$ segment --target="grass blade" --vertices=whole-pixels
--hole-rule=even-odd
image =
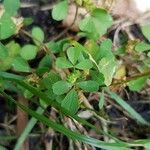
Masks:
[[[19,103],[5,93],[6,92],[0,91],[2,95],[3,95],[9,100],[14,103],[24,111],[26,112],[37,119],[41,122],[49,127],[50,127],[59,132],[74,140],[77,140],[86,144],[87,144],[100,148],[107,150],[131,150],[128,146],[128,144],[113,143],[109,143],[98,140],[87,136],[81,135],[80,133],[74,132],[69,129],[66,128],[62,125],[55,122],[50,119],[45,117],[46,116],[41,115],[27,107]]]
[[[17,141],[16,146],[15,144],[14,150],[20,150],[20,148],[23,143],[28,136],[31,131],[37,122],[38,120],[37,119],[33,117],[34,118],[31,118],[23,132]],[[36,113],[41,114],[43,114],[44,110],[43,108],[39,107],[38,106]]]
[[[148,125],[149,127],[150,123],[147,121],[137,112],[127,103],[119,96],[115,93],[108,91],[107,91],[112,99],[113,99],[123,108],[130,114],[132,118],[136,120],[140,123],[144,125]]]

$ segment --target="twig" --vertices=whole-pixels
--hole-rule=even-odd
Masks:
[[[142,77],[150,76],[150,72],[146,72],[144,73],[139,74],[129,77],[127,77],[126,80],[121,80],[115,83],[113,83],[109,86],[114,86],[124,84],[129,82],[133,80],[135,80]]]

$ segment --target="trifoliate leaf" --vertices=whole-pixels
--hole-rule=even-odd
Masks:
[[[53,84],[52,88],[54,93],[57,95],[61,95],[68,92],[71,88],[72,86],[72,84],[66,81],[62,80],[60,81],[59,81],[54,84]]]
[[[66,15],[67,17],[68,9],[68,5],[67,0],[63,0],[65,1],[62,1],[55,5],[52,11],[52,15],[53,19],[57,20],[58,21],[65,19]]]
[[[29,44],[27,45],[26,45],[23,47],[22,48],[20,52],[21,57],[25,59],[26,60],[31,60],[35,58],[37,53],[38,48],[36,46]]]
[[[82,81],[77,83],[78,86],[83,90],[87,92],[94,92],[98,91],[99,87],[99,84],[95,81],[89,80],[87,81]]]
[[[67,94],[66,96],[61,103],[61,106],[75,114],[77,112],[79,105],[78,95],[76,91],[73,89],[68,93]]]
[[[95,40],[102,36],[102,35],[106,33],[107,29],[112,25],[112,18],[105,10],[97,8],[96,10],[95,8],[91,14],[92,15],[85,18],[80,22],[79,27],[81,30],[82,31],[88,34],[90,33],[92,39],[93,38]]]

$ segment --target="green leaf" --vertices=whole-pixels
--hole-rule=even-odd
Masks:
[[[98,31],[97,33],[93,20],[92,22],[92,17],[90,16],[88,17],[87,17],[80,21],[79,26],[80,30],[84,32],[82,32],[81,31],[80,36],[84,36],[82,37],[86,36],[91,39],[96,40],[97,40],[99,36]]]
[[[51,41],[47,43],[47,47],[54,53],[57,53],[61,51],[61,49],[58,43],[58,42]]]
[[[99,86],[104,85],[104,79],[105,81],[104,77],[105,76],[101,73],[97,71],[92,71],[91,69],[90,74],[92,78],[92,80],[96,81],[99,85]]]
[[[135,50],[139,52],[141,52],[145,51],[150,50],[150,44],[144,43],[145,42],[141,42],[139,43],[135,46]]]
[[[19,57],[16,57],[13,61],[12,66],[16,71],[25,72],[30,72],[31,70],[31,69],[26,60],[25,60],[21,57],[17,56]]]
[[[27,45],[26,45],[23,47],[22,48],[20,52],[20,54],[22,57],[23,58],[26,60],[31,60],[35,58],[37,53],[38,48],[36,46],[29,44]]]
[[[20,0],[4,0],[3,4],[6,12],[10,14],[9,15],[13,16],[16,15],[18,8],[19,10],[20,4]]]
[[[133,119],[135,119],[140,123],[144,125],[150,125],[150,123],[147,121],[138,113],[127,103],[119,96],[115,93],[108,91],[108,93],[109,93],[111,98],[115,100],[121,107],[122,105],[122,109],[123,107],[130,115]]]
[[[52,88],[52,85],[58,81],[61,80],[61,79],[58,74],[51,72],[49,72],[46,77],[43,78],[40,83],[40,86],[45,86],[43,87],[49,90],[53,89]]]
[[[0,17],[0,40],[8,38],[13,35],[16,31],[16,27],[10,16],[8,14],[4,13],[3,16]]]
[[[92,62],[90,61],[92,60],[86,59],[82,61],[76,65],[75,64],[75,68],[83,70],[87,70],[92,68],[93,66]]]
[[[150,24],[146,24],[146,25],[141,26],[142,32],[146,38],[150,41]]]
[[[50,61],[52,61],[49,55],[45,55],[40,62],[38,66],[38,68],[49,68],[49,70],[52,64],[52,62]]]
[[[104,75],[105,80],[104,83],[108,86],[111,84],[113,76],[115,72],[116,68],[116,61],[113,59],[108,58],[106,57],[107,58],[102,58],[100,62],[99,63],[100,72]]]
[[[80,22],[79,27],[81,30],[82,31],[87,32],[85,33],[90,33],[94,35],[94,39],[93,37],[94,40],[99,38],[100,37],[104,34],[105,34],[107,30],[112,24],[112,18],[105,10],[97,8],[96,10],[95,8],[91,14],[91,16],[85,18]]]
[[[146,82],[149,77],[143,77],[139,78],[135,80],[130,81],[128,84],[130,90],[135,91],[139,91],[143,88],[146,83]]]
[[[65,19],[66,15],[67,17],[68,9],[68,5],[67,0],[63,0],[65,1],[62,1],[55,5],[52,11],[52,15],[53,19],[57,20],[58,21]]]
[[[100,46],[100,50],[98,54],[99,55],[99,59],[101,59],[105,57],[112,59],[114,58],[114,56],[112,52],[112,41],[110,39],[106,39],[106,40],[102,42]]]
[[[79,105],[78,96],[77,92],[73,89],[68,93],[67,94],[66,96],[61,103],[61,106],[67,109],[68,110],[69,110],[73,113],[75,114],[77,112]]]
[[[53,87],[53,92],[57,95],[61,95],[68,92],[70,90],[72,86],[72,84],[66,81],[62,80],[60,81],[59,81],[54,84],[53,83],[52,89]]]
[[[0,150],[8,150],[6,148],[0,145]]]
[[[69,49],[68,47],[67,54],[67,55],[72,64],[73,64],[74,66],[77,61],[80,54],[80,50],[75,48],[76,47],[70,47]]]
[[[97,61],[99,60],[99,52],[100,52],[98,44],[93,40],[88,40],[85,45],[85,47],[88,52],[96,62]]]
[[[9,42],[6,46],[8,49],[9,57],[14,57],[18,55],[21,48],[19,44],[14,41]]]
[[[83,90],[87,92],[95,92],[99,90],[99,84],[95,81],[90,80],[86,81],[82,81],[77,83],[78,86]]]
[[[6,57],[8,58],[4,58],[6,59],[2,61],[0,66],[0,70],[1,70],[5,71],[11,69],[11,66],[13,62],[14,58],[12,57]]]
[[[0,61],[5,59],[8,55],[8,50],[0,41]]]
[[[32,34],[34,43],[38,46],[41,45],[41,44],[44,40],[44,34],[43,30],[39,27],[34,27],[32,30]],[[34,38],[35,38],[35,39],[34,40]]]
[[[56,66],[63,69],[64,68],[72,68],[73,66],[67,59],[63,57],[58,57],[60,58],[57,58],[56,62]]]

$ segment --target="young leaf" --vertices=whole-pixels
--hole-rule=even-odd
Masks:
[[[71,88],[72,86],[72,84],[66,81],[60,80],[62,81],[59,81],[54,84],[53,83],[52,89],[53,87],[53,92],[57,95],[61,95],[68,92]]]
[[[42,43],[44,41],[44,33],[43,30],[40,28],[39,27],[35,27],[32,29],[32,35],[34,38],[33,38],[34,43],[38,46],[40,45],[40,41]],[[36,40],[36,39],[38,39]],[[34,39],[35,38],[35,39]],[[38,40],[38,41],[37,41]]]
[[[96,39],[97,39],[102,36],[102,35],[106,33],[107,29],[112,25],[112,18],[105,10],[97,8],[96,10],[95,8],[91,14],[91,16],[85,18],[80,22],[79,27],[81,30],[82,31],[96,35]]]
[[[143,77],[139,78],[135,80],[130,81],[128,84],[130,90],[135,91],[140,91],[142,89],[146,82],[148,78],[149,77]]]
[[[60,21],[64,19],[65,19],[66,15],[67,17],[68,9],[68,5],[67,0],[63,0],[65,1],[62,1],[55,5],[52,11],[52,15],[53,19],[58,20],[56,21]]]
[[[3,16],[0,17],[0,40],[8,38],[14,34],[16,30],[16,27],[10,16],[8,14],[4,13]]]
[[[13,61],[12,66],[16,71],[25,72],[30,72],[31,71],[30,67],[27,62],[27,61],[23,59],[24,58],[17,56],[19,57],[16,57]]]
[[[78,95],[76,91],[73,89],[66,95],[66,96],[61,103],[61,106],[67,109],[68,110],[69,110],[75,114],[77,112],[79,105],[78,99]]]
[[[56,62],[56,66],[63,69],[64,68],[72,68],[73,66],[67,59],[63,57],[58,57],[60,58],[57,58]]]
[[[141,42],[139,43],[135,46],[135,50],[139,52],[141,52],[145,51],[150,50],[150,44],[144,43],[145,42]]]
[[[20,54],[22,57],[23,58],[26,60],[31,60],[35,58],[37,53],[37,47],[33,45],[29,44],[27,45],[26,45],[23,47],[22,48],[20,52]]]
[[[4,0],[3,4],[6,12],[11,16],[12,16],[16,15],[17,9],[19,9],[20,4],[20,0]]]
[[[76,65],[74,66],[78,69],[85,70],[91,69],[93,66],[92,62],[90,61],[92,60],[86,59],[82,61]]]
[[[113,59],[108,58],[106,57],[107,58],[102,58],[100,62],[99,63],[100,72],[104,75],[105,80],[104,83],[108,86],[111,84],[113,76],[115,72],[116,68],[116,61]]]
[[[115,93],[108,91],[108,93],[109,93],[111,98],[113,99],[121,106],[131,115],[131,117],[135,119],[140,123],[144,125],[150,125],[150,123],[147,121],[138,113],[127,103],[119,96]]]
[[[80,54],[80,50],[75,48],[76,47],[70,47],[69,49],[68,47],[67,54],[67,55],[72,64],[73,64],[74,66],[77,61]]]
[[[99,90],[99,84],[95,81],[90,80],[86,81],[82,81],[77,83],[78,86],[83,90],[87,92],[95,92]]]

